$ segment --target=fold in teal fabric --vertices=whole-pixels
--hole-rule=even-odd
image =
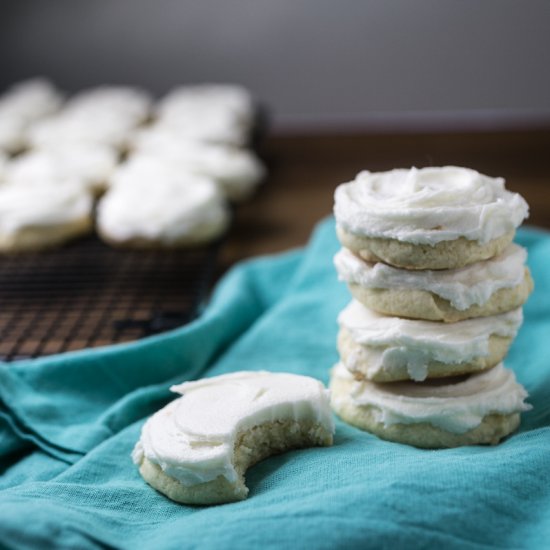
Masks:
[[[350,299],[346,287],[338,282],[331,258],[338,248],[332,218],[319,225],[306,249],[239,264],[222,279],[199,319],[182,328],[141,342],[0,366],[0,547],[13,548],[263,548],[412,548],[550,548],[550,233],[529,228],[518,231],[517,242],[527,247],[536,289],[525,307],[525,321],[506,361],[529,392],[533,410],[523,414],[521,429],[498,446],[428,451],[384,441],[338,421],[334,447],[295,451],[265,460],[247,472],[250,497],[244,502],[210,507],[190,507],[173,503],[146,485],[129,458],[145,418],[175,397],[167,390],[172,383],[239,370],[265,370],[301,373],[328,382],[329,370],[336,361],[336,316]]]

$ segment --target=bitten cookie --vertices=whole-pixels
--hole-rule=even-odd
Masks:
[[[421,271],[400,269],[381,263],[372,263],[362,260],[346,249],[341,249],[334,259],[340,279],[346,282],[353,296],[366,307],[383,314],[416,319],[451,322],[477,317],[494,315],[515,309],[523,304],[534,287],[528,268],[524,265],[527,257],[525,249],[512,243],[499,256],[458,269],[450,270],[427,270]]]
[[[503,178],[492,178],[466,168],[449,166],[441,168],[401,169],[378,173],[360,172],[353,182],[340,185],[336,190],[334,212],[337,224],[337,233],[342,245],[364,259],[373,262],[381,261],[399,267],[410,269],[454,269],[489,258],[502,252],[512,240],[516,229],[528,215],[528,206],[520,195],[505,190]]]
[[[73,185],[51,183],[36,185],[31,184],[20,186],[9,184],[0,186],[0,252],[20,252],[30,250],[38,250],[58,245],[76,237],[89,233],[92,229],[92,212],[93,200],[89,193]]]
[[[516,380],[512,371],[507,369],[501,364],[487,371],[463,377],[416,382],[398,382],[386,384],[378,384],[368,381],[357,381],[341,363],[332,370],[330,388],[332,393],[331,402],[334,411],[345,421],[384,439],[423,448],[441,448],[483,444],[495,444],[519,427],[521,412],[532,408],[524,402],[528,394]]]
[[[269,456],[292,449],[313,446],[326,446],[332,444],[334,428],[327,391],[320,382],[308,377],[284,373],[250,372],[244,371],[174,386],[172,390],[183,395],[152,416],[145,424],[132,456],[144,479],[153,487],[173,500],[188,504],[215,504],[241,500],[248,496],[244,475],[249,467]]]

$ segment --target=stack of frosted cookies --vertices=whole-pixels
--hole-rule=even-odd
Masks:
[[[400,170],[379,173],[361,172],[354,181],[340,185],[335,194],[337,233],[343,248],[334,256],[339,278],[346,282],[354,299],[339,315],[338,351],[341,359],[331,373],[332,407],[343,420],[385,439],[425,448],[439,448],[481,444],[495,444],[518,428],[521,412],[529,409],[526,391],[502,362],[522,322],[522,307],[533,287],[524,248],[512,243],[516,229],[528,215],[528,206],[521,196],[506,190],[503,178],[492,178],[469,169],[450,167]]]

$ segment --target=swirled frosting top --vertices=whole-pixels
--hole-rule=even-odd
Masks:
[[[416,244],[433,244],[443,241],[454,240],[461,237],[484,244],[518,227],[528,215],[528,205],[520,195],[506,190],[503,178],[492,178],[470,169],[451,166],[426,168],[397,169],[386,172],[361,171],[352,182],[342,184],[336,189],[334,211],[337,223],[347,231],[362,236],[395,239]]]

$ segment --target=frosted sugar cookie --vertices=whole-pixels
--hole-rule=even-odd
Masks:
[[[17,117],[3,115],[0,111],[0,152],[7,154],[14,154],[21,151],[24,147],[25,143],[25,133],[27,125],[26,125],[25,121]]]
[[[512,240],[516,229],[528,215],[528,206],[521,196],[505,190],[503,178],[492,178],[466,168],[447,166],[442,168],[400,169],[378,173],[360,172],[353,182],[340,185],[336,190],[334,211],[336,219],[338,237],[344,246],[368,261],[380,261],[396,266],[411,269],[454,269],[498,255]]]
[[[239,147],[247,145],[249,140],[249,129],[238,122],[232,114],[224,111],[220,113],[213,111],[194,111],[181,116],[168,118],[159,119],[154,126],[164,132],[172,134],[178,139],[201,141],[212,143],[226,144]]]
[[[10,118],[14,117],[22,120],[28,123],[56,112],[61,106],[63,99],[61,95],[51,83],[45,79],[37,78],[15,84],[0,96],[0,118]]]
[[[430,380],[420,383],[410,381],[379,384],[368,381],[357,381],[341,363],[333,369],[331,376],[331,404],[336,413],[345,421],[384,439],[424,448],[440,448],[482,444],[496,444],[504,437],[516,430],[520,422],[520,413],[532,408],[523,401],[528,397],[525,389],[517,382],[513,373],[501,364],[484,372],[456,378]]]
[[[240,372],[173,386],[172,390],[183,395],[152,416],[145,424],[132,456],[145,480],[153,487],[173,500],[189,504],[214,504],[242,500],[249,494],[243,476],[249,467],[271,455],[306,446],[327,446],[332,444],[334,428],[327,391],[320,382],[308,377],[291,374],[260,372]]]
[[[58,245],[78,236],[88,233],[92,230],[92,211],[93,201],[91,195],[72,184],[46,184],[21,186],[7,184],[0,186],[0,252],[17,252],[29,250],[37,250]]]
[[[5,180],[16,185],[72,182],[94,193],[98,193],[104,189],[111,174],[117,165],[118,157],[114,150],[108,147],[94,144],[68,144],[62,147],[34,150],[18,156],[7,165],[5,171]]]
[[[197,112],[204,113],[208,111],[218,113],[227,113],[232,115],[236,121],[245,126],[251,126],[255,115],[255,105],[252,97],[246,89],[238,85],[230,84],[196,84],[180,86],[174,89],[158,103],[157,111],[158,117],[163,119],[184,117],[191,113]]]
[[[250,196],[265,175],[265,169],[260,161],[251,151],[226,145],[201,142],[180,138],[172,133],[156,129],[154,127],[143,131],[136,136],[134,143],[135,155],[151,156],[182,170],[204,175],[213,179],[218,182],[222,191],[230,200],[235,202],[243,200]]]
[[[340,313],[338,320],[340,327],[338,338],[338,348],[343,365],[358,379],[368,379],[377,382],[388,382],[411,379],[417,381],[422,381],[427,378],[453,376],[483,370],[494,366],[503,360],[522,322],[522,309],[518,308],[503,314],[466,320],[451,324],[430,321],[412,320],[382,315],[370,310],[354,300]]]
[[[85,115],[91,117],[99,116],[118,117],[124,119],[130,126],[136,126],[146,120],[150,115],[152,100],[149,94],[140,89],[127,86],[100,86],[100,87],[83,90],[71,98],[66,104],[65,113],[71,115]]]
[[[29,124],[58,110],[62,102],[62,97],[50,83],[43,79],[35,79],[22,82],[13,86],[0,96],[0,149],[11,154],[19,152],[24,148],[26,141],[26,132]]]
[[[347,283],[352,295],[365,306],[380,313],[394,316],[437,321],[454,322],[468,318],[493,315],[517,308],[525,302],[533,287],[533,283],[528,269],[525,265],[527,255],[525,249],[512,243],[498,256],[454,270],[409,270],[396,268],[382,263],[372,263],[362,260],[345,248],[340,250],[334,258],[339,278]]]
[[[156,127],[169,131],[183,139],[188,139],[241,146],[249,142],[255,115],[255,106],[250,94],[243,88],[239,86],[223,84],[204,84],[184,86],[176,88],[158,103]]]
[[[211,180],[198,175],[168,170],[163,172],[155,169],[150,171],[128,171],[114,180],[118,182],[100,200],[97,210],[97,230],[101,237],[110,244],[131,247],[174,247],[201,244],[214,240],[228,228],[230,216],[228,207],[216,184]]]
[[[122,116],[104,114],[104,115],[95,114],[90,111],[80,111],[75,113],[64,112],[41,120],[30,127],[26,135],[26,145],[30,148],[59,148],[75,144],[108,146],[121,151],[125,150],[134,127],[133,122]]]

